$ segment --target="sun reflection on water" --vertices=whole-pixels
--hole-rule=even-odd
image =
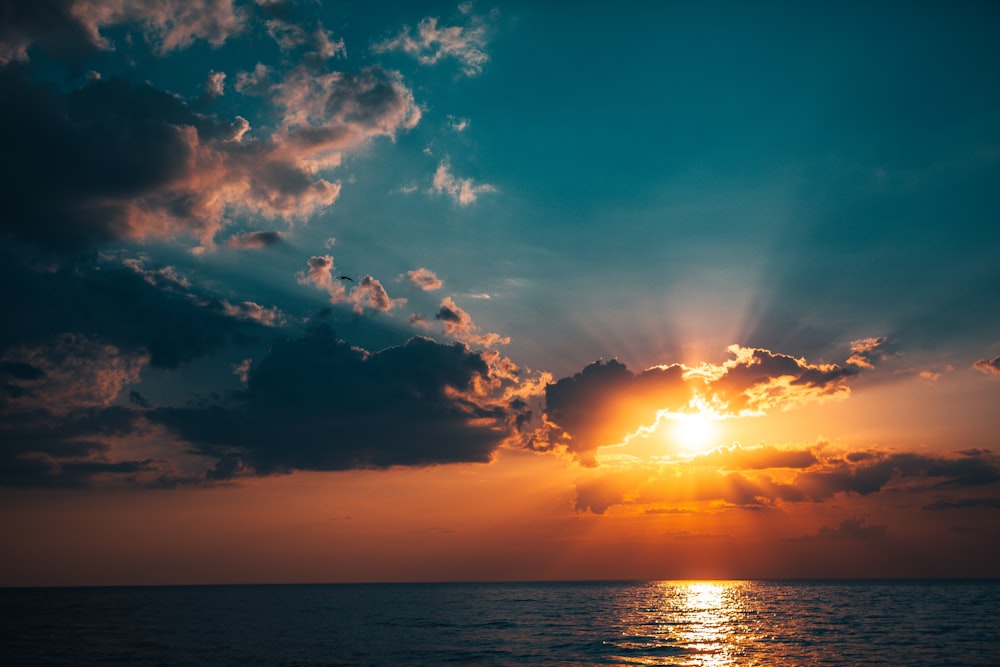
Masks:
[[[622,618],[622,640],[618,645],[623,651],[618,657],[623,664],[654,665],[688,665],[700,667],[728,667],[737,665],[741,655],[741,635],[745,630],[743,619],[745,608],[742,587],[745,582],[711,581],[674,581],[653,583],[640,594]]]

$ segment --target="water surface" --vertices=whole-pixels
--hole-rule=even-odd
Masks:
[[[476,584],[384,584],[0,589],[0,613],[4,619],[0,658],[4,664],[315,665],[645,665],[729,666],[856,665],[1000,665],[1000,582],[779,582],[775,581]]]

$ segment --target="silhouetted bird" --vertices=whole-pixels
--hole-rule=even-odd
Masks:
[[[351,277],[342,275],[343,276],[339,276],[339,279],[342,280],[348,280],[352,282],[355,282]]]

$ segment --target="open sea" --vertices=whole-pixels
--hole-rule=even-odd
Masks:
[[[665,581],[661,582],[555,583],[265,585],[0,589],[0,664],[9,665],[618,665],[760,666],[855,665],[1000,666],[1000,581]]]

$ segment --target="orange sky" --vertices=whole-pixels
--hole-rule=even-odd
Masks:
[[[906,451],[947,460],[980,460],[948,450],[949,433],[962,433],[961,448],[971,447],[989,437],[969,427],[926,429],[922,423],[940,423],[933,404],[942,393],[968,397],[959,415],[966,424],[991,424],[989,399],[981,398],[989,378],[968,374],[962,379],[942,379],[935,383],[921,378],[865,388],[844,399],[768,415],[718,421],[717,438],[744,443],[719,453],[706,465],[677,453],[662,433],[598,451],[598,465],[589,468],[563,455],[502,448],[493,463],[444,465],[422,468],[276,475],[204,489],[3,490],[0,505],[0,529],[10,538],[0,557],[3,585],[355,581],[823,577],[997,576],[991,545],[999,538],[994,507],[927,509],[937,500],[984,496],[980,486],[962,490],[963,472],[937,480],[894,472],[894,479],[873,493],[835,492],[825,498],[793,499],[771,489],[757,503],[744,497],[747,484],[774,483],[807,488],[799,474],[831,468],[831,461],[852,450],[888,457],[908,433],[924,435]],[[884,419],[915,416],[911,429],[886,427]],[[755,468],[754,455],[772,457],[773,468]],[[826,462],[806,465],[793,460],[810,454]],[[882,446],[882,433],[898,434]]]

